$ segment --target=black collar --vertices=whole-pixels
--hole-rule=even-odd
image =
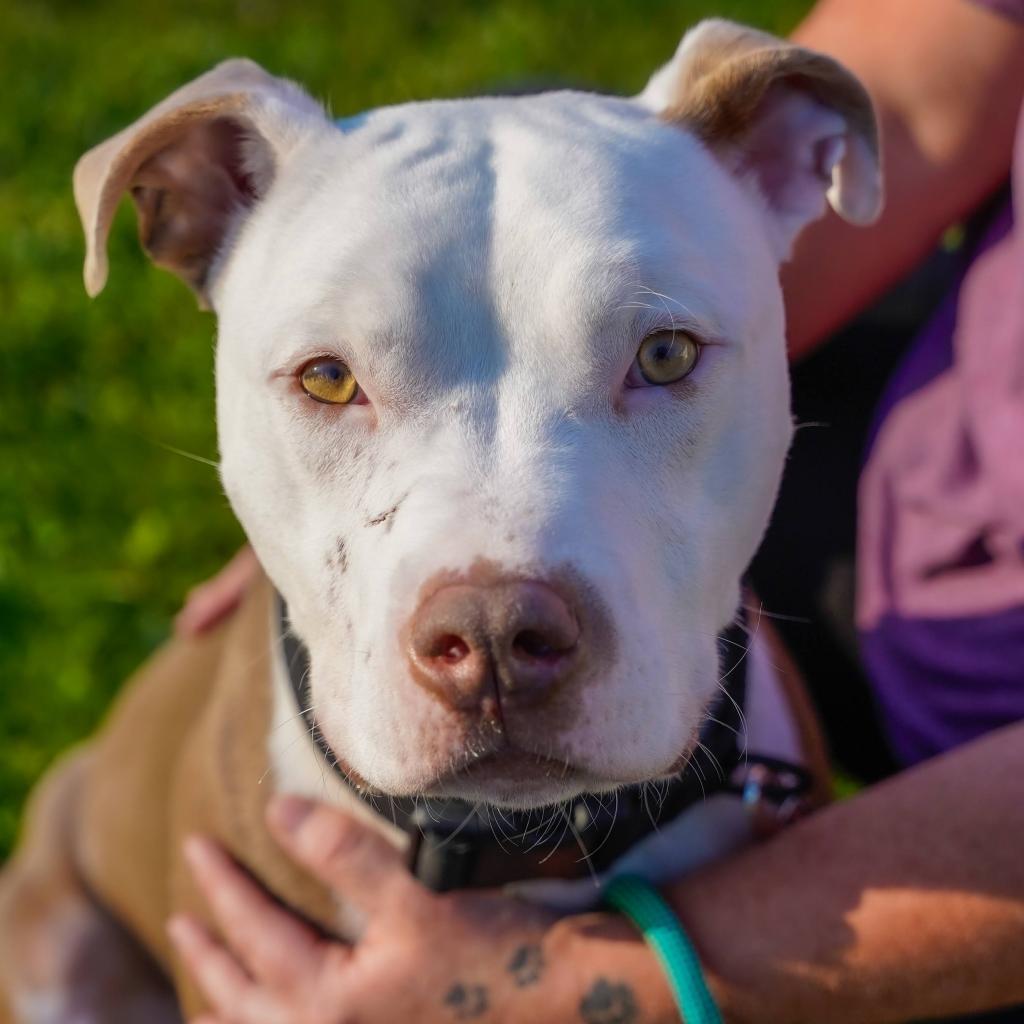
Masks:
[[[457,799],[379,798],[351,789],[411,836],[414,862],[416,877],[435,890],[494,885],[528,878],[581,876],[589,872],[600,873],[646,836],[674,819],[705,797],[726,790],[734,792],[733,776],[743,756],[738,744],[746,689],[745,656],[749,641],[740,621],[719,638],[723,690],[711,708],[688,768],[672,780],[651,785],[626,787],[615,794],[581,796],[559,810],[518,812],[476,807]],[[284,601],[278,598],[278,623],[293,696],[316,746],[346,785],[350,785],[318,728],[308,700],[309,657],[305,647],[288,626]]]

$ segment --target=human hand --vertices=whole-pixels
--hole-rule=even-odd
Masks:
[[[285,851],[360,913],[365,924],[355,946],[326,937],[280,906],[216,845],[195,837],[186,844],[187,859],[224,936],[219,940],[190,916],[172,918],[168,928],[181,958],[212,1008],[192,1024],[447,1024],[463,1021],[604,1024],[633,1024],[676,1019],[652,956],[626,922],[606,914],[559,919],[548,911],[494,892],[431,893],[410,875],[396,849],[376,833],[334,809],[288,796],[271,802],[267,824]]]
[[[219,572],[209,579],[191,589],[186,596],[185,603],[175,619],[175,632],[180,636],[195,636],[211,629],[237,608],[248,586],[256,577],[259,570],[259,563],[251,546],[246,543]]]

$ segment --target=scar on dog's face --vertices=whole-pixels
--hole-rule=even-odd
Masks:
[[[311,699],[316,720],[345,770],[380,792],[452,795],[527,807],[673,773],[684,764],[719,684],[716,636],[736,615],[741,577],[769,518],[791,432],[778,265],[802,227],[831,204],[851,221],[871,220],[881,200],[871,104],[856,81],[833,61],[728,22],[699,25],[636,100],[559,91],[530,97],[419,103],[372,111],[335,126],[302,91],[245,61],[230,61],[187,86],[79,162],[75,187],[88,239],[86,285],[96,293],[106,276],[105,239],[118,198],[127,189],[137,201],[142,242],[155,260],[180,274],[218,314],[217,385],[222,477],[231,501],[311,654]]]

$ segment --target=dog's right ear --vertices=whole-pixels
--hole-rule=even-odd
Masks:
[[[92,297],[102,291],[108,272],[106,248],[111,222],[123,192],[130,191],[137,207],[140,242],[154,262],[173,271],[193,288],[202,307],[208,308],[211,272],[233,227],[269,188],[282,161],[308,135],[331,126],[322,108],[295,84],[272,76],[250,60],[228,60],[172,94],[133,124],[83,155],[74,171],[74,194],[86,236],[85,288]]]

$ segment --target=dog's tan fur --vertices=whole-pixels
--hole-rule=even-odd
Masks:
[[[164,928],[169,913],[180,909],[207,916],[183,866],[181,840],[195,831],[216,837],[270,888],[307,917],[329,928],[335,925],[333,898],[285,859],[263,826],[263,807],[274,785],[267,775],[267,736],[269,729],[271,587],[260,580],[232,620],[206,637],[170,642],[137,675],[114,708],[104,728],[86,749],[57,764],[41,787],[27,821],[19,853],[3,876],[0,891],[0,997],[17,992],[30,970],[53,987],[79,970],[80,959],[100,953],[98,936],[109,930],[103,906],[169,975],[177,974]],[[184,1010],[195,1011],[199,1001],[179,977]],[[129,972],[152,983],[137,953]],[[67,927],[72,915],[80,916],[89,927]],[[95,1019],[109,1021],[111,1008],[103,1004]],[[38,948],[48,951],[44,962],[36,964]],[[132,943],[120,941],[114,956]],[[6,1020],[18,1019],[9,1005]]]
[[[732,160],[741,159],[753,128],[773,97],[787,91],[801,93],[841,116],[848,128],[846,149],[835,171],[834,184],[829,194],[833,205],[848,221],[868,224],[878,215],[882,194],[879,133],[871,99],[862,82],[836,60],[761,32],[721,20],[707,20],[685,37],[675,58],[656,78],[667,97],[661,117],[687,126],[713,150]]]
[[[665,118],[687,124],[701,138],[713,146],[738,141],[748,131],[771,86],[783,84],[803,90],[842,115],[877,154],[879,142],[870,98],[861,82],[833,59],[797,46],[780,47],[775,39],[759,48],[756,34],[747,32],[723,34],[715,45],[703,47],[695,59],[684,67],[682,80],[678,82],[678,101],[665,111]]]

